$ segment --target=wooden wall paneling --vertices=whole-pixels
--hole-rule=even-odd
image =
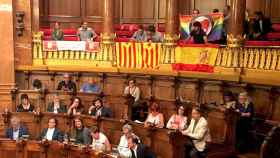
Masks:
[[[266,9],[270,11],[269,14],[271,18],[271,20],[275,23],[280,23],[280,1],[278,0],[270,0],[270,6]]]
[[[158,22],[163,23],[165,22],[166,12],[166,0],[158,0],[158,5],[157,3],[158,9],[157,8],[158,11]]]
[[[166,76],[162,77],[156,77],[154,83],[154,90],[153,94],[155,94],[155,98],[160,100],[173,101],[175,100],[175,96],[174,81],[174,77],[171,77]]]
[[[191,14],[192,6],[191,7],[192,1],[193,0],[179,0],[179,13],[184,15],[188,15]]]
[[[114,96],[123,96],[125,86],[127,85],[127,80],[125,76],[114,74],[107,74],[104,82],[105,86],[104,89],[104,93],[107,94]]]
[[[168,133],[168,131],[167,130],[163,130],[159,131],[159,129],[156,134],[153,134],[153,140],[157,140],[157,141],[152,143],[152,148],[155,153],[159,153],[156,155],[159,157],[170,157],[174,156],[172,155],[173,153],[169,151],[172,151],[172,146],[171,144],[165,145],[161,145],[163,144],[167,144],[165,143],[170,141],[169,137],[166,137],[166,133]]]
[[[192,2],[194,7],[193,10],[194,8],[199,9],[201,14],[207,14],[212,13],[212,10],[216,8],[220,11],[222,12],[224,7],[226,6],[226,0],[213,0],[209,1],[201,0],[193,0]]]
[[[153,23],[155,22],[156,14],[155,16],[156,10],[155,12],[157,1],[158,0],[121,0],[121,5],[122,5],[120,13],[120,22],[123,23]]]
[[[25,78],[24,80],[25,77],[24,72],[16,72],[15,75],[16,85],[18,89],[28,89],[28,87],[26,87],[25,82]]]
[[[270,87],[254,86],[252,91],[248,93],[251,99],[254,104],[254,109],[256,114],[260,114],[263,115],[268,116],[270,112],[270,108],[269,108],[271,104],[269,97],[269,93]],[[266,98],[268,99],[263,99]]]
[[[221,112],[211,111],[213,112],[209,112],[207,117],[208,125],[210,131],[212,142],[219,143],[224,143],[226,141],[227,123],[225,119],[225,115],[220,113]]]
[[[278,94],[278,98],[277,96],[275,106],[272,116],[272,120],[280,122],[280,105],[279,107],[280,103],[280,97]]]
[[[176,96],[183,99],[183,101],[187,101],[194,102],[192,103],[198,102],[198,80],[196,79],[188,79],[180,78],[179,82],[180,82],[179,88],[178,91],[178,96]]]
[[[202,101],[202,103],[215,103],[219,105],[223,99],[222,89],[221,84],[221,82],[217,81],[205,81],[203,84]]]
[[[53,77],[46,72],[38,72],[40,73],[31,74],[29,78],[29,89],[33,89],[33,81],[36,79],[40,80],[42,83],[43,88],[45,89],[52,90],[56,88],[54,84],[54,82],[51,78]]]
[[[267,1],[271,1],[269,0],[247,0],[246,3],[246,8],[248,9],[250,17],[251,16],[253,16],[255,11],[261,11],[266,15],[267,15],[266,11]]]
[[[16,1],[15,4],[15,12],[19,11],[23,11],[24,12],[24,16],[23,20],[24,22],[24,26],[23,35],[21,36],[14,35],[15,41],[15,47],[14,45],[15,53],[15,61],[16,65],[32,65],[32,50],[31,46],[32,38],[32,27],[31,29],[32,23],[32,4],[30,0],[25,0],[27,1]],[[14,28],[16,25],[16,18],[14,18]]]

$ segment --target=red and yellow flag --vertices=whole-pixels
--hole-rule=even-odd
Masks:
[[[117,59],[117,63],[119,67],[144,69],[142,68],[150,69],[154,69],[158,68],[160,58],[161,50],[161,44],[159,43],[145,43],[125,42],[117,42],[116,45]]]
[[[217,47],[176,47],[175,53],[176,51],[176,53],[175,57],[176,63],[172,65],[173,70],[180,71],[190,71],[209,72],[214,72],[214,68],[215,62],[217,57],[218,49]]]

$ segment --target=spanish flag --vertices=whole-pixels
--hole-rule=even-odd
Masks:
[[[187,46],[185,47],[176,47],[175,54],[176,52],[175,59],[176,63],[172,65],[173,70],[180,71],[195,71],[213,73],[214,71],[214,65],[217,57],[218,49],[216,46],[203,46],[205,47],[199,46]]]

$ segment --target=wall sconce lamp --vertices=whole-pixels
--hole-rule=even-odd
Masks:
[[[16,32],[17,36],[21,36],[23,35],[24,27],[25,29],[24,24],[24,18],[23,20],[25,13],[22,11],[17,11],[15,15],[16,15]]]

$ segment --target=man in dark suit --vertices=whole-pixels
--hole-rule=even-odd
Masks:
[[[19,118],[15,117],[13,117],[10,122],[11,123],[11,127],[9,127],[6,131],[6,138],[10,138],[11,139],[16,140],[20,138],[24,135],[28,135],[28,131],[27,128],[20,124],[20,122]]]
[[[103,102],[102,99],[99,98],[93,101],[93,105],[89,108],[89,112],[88,113],[93,116],[98,117],[106,117],[110,118],[114,116],[113,115],[111,109],[107,108],[108,107],[103,106]]]
[[[253,34],[251,35],[251,39],[258,40],[264,40],[268,39],[266,38],[266,34],[270,32],[271,30],[272,32],[272,26],[271,22],[269,18],[264,17],[263,13],[260,11],[256,12],[255,13],[255,19],[253,25]]]
[[[58,113],[66,113],[67,111],[66,105],[61,101],[58,94],[55,94],[52,102],[49,103],[47,108],[47,112]]]
[[[66,73],[63,75],[64,79],[64,80],[59,82],[57,89],[58,90],[69,91],[75,94],[76,94],[77,90],[76,85],[71,79],[71,76],[67,73]]]
[[[62,136],[59,130],[59,129],[56,128],[57,122],[58,121],[54,118],[50,118],[48,121],[48,128],[43,129],[43,130],[40,136],[40,140],[45,140],[43,139],[47,140],[52,141],[50,140],[62,141]]]
[[[129,137],[128,140],[128,148],[130,149],[131,153],[131,154],[130,158],[156,158],[156,155],[147,147],[143,144],[139,143],[139,140],[137,138],[133,137]]]

